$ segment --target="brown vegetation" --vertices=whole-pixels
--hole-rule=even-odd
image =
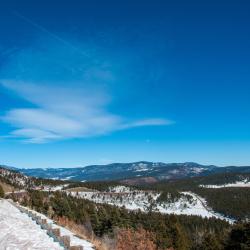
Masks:
[[[111,250],[105,243],[106,239],[103,241],[95,236],[93,232],[91,226],[89,229],[88,225],[81,225],[77,224],[72,220],[69,219],[65,217],[54,217],[55,220],[57,224],[66,228],[72,232],[77,236],[80,238],[90,241],[95,247],[98,250],[106,250],[110,249]]]
[[[0,185],[1,185],[5,193],[11,192],[15,191],[15,188],[12,186],[1,181],[0,180]]]
[[[148,232],[142,228],[141,228],[137,230],[127,229],[122,229],[118,230],[116,238],[117,238],[115,250],[126,250],[128,249],[133,250],[157,250],[157,247],[154,243],[153,238],[153,234],[149,232]]]
[[[142,228],[137,230],[127,229],[117,229],[114,235],[114,238],[110,238],[110,237],[106,235],[101,238],[96,237],[93,232],[88,229],[87,226],[77,224],[73,221],[65,217],[56,217],[56,223],[68,229],[81,238],[89,241],[93,243],[97,250],[128,250],[126,249],[133,250],[156,250],[158,249],[153,240],[153,234],[147,231]]]

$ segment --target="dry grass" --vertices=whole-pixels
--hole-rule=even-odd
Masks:
[[[97,238],[93,233],[84,226],[83,225],[79,225],[72,221],[67,218],[63,217],[56,217],[55,220],[57,224],[66,228],[72,232],[77,236],[90,242],[93,244],[96,250],[111,250],[115,248],[110,247],[110,243],[109,245],[107,240],[105,242],[101,239]]]
[[[1,181],[0,180],[0,185],[1,185],[5,193],[15,191],[15,188],[12,186]]]

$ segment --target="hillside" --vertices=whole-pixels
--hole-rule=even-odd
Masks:
[[[213,211],[212,209],[206,206],[206,201],[197,195],[193,193],[189,192],[180,192],[178,196],[171,198],[169,192],[169,200],[164,201],[158,198],[161,196],[161,192],[150,191],[146,190],[141,190],[129,187],[123,186],[116,186],[114,187],[110,187],[107,192],[102,192],[93,190],[77,191],[67,191],[67,193],[79,198],[79,197],[93,201],[97,203],[101,203],[113,205],[120,207],[123,207],[129,210],[139,210],[145,212],[159,212],[163,214],[174,214],[195,215],[200,216],[204,218],[209,218],[213,217],[225,220],[233,224],[233,220]]]
[[[14,192],[24,191],[28,189],[38,190],[49,191],[55,191],[63,189],[65,187],[70,184],[70,182],[58,180],[45,179],[28,176],[24,174],[17,171],[16,169],[12,168],[6,168],[2,166],[0,166],[0,183],[4,190],[6,194]]]
[[[225,173],[205,176],[163,181],[155,183],[132,186],[122,184],[123,181],[81,182],[74,182],[40,179],[26,176],[9,169],[2,169],[2,178],[14,185],[20,183],[20,178],[27,181],[21,181],[24,192],[16,192],[8,194],[8,197],[38,212],[47,218],[51,219],[63,226],[69,227],[82,236],[98,245],[98,249],[113,249],[126,250],[129,243],[135,250],[137,245],[146,246],[151,245],[150,249],[164,249],[174,247],[178,250],[204,249],[210,238],[219,246],[216,250],[222,250],[230,238],[229,231],[234,229],[233,223],[237,220],[245,220],[249,218],[249,195],[250,187],[210,188],[205,185],[226,185],[249,180],[250,174]],[[241,188],[245,190],[242,194]]]
[[[15,170],[0,166],[0,181],[1,181],[8,185],[18,189],[19,188],[34,186],[34,178],[31,178]]]
[[[250,190],[249,186],[250,174],[228,173],[223,173],[206,176],[189,178],[176,180],[162,181],[155,183],[139,183],[130,185],[130,194],[132,203],[139,203],[142,210],[144,201],[149,207],[147,195],[137,196],[133,196],[133,190],[141,190],[149,194],[153,191],[156,208],[163,213],[170,213],[171,211],[176,214],[207,214],[207,212],[221,216],[221,215],[236,220],[245,220],[250,218]],[[128,185],[127,180],[122,180],[118,182],[93,182],[78,184],[70,184],[69,187],[73,187],[77,185],[84,186],[91,189],[100,191],[98,192],[78,192],[78,195],[84,195],[83,197],[100,202],[106,202],[110,204],[118,204],[120,199],[128,202],[119,202],[129,208],[131,200],[127,199],[128,192],[124,192],[117,194],[110,192],[110,188],[115,188],[120,185]],[[199,210],[196,209],[199,204],[201,199],[205,201],[201,203]],[[191,199],[187,193],[190,193],[196,196]],[[212,185],[216,185],[222,188],[210,188]],[[186,195],[189,198],[181,198]],[[159,194],[157,199],[155,194]],[[162,206],[166,207],[163,210]],[[139,199],[134,199],[136,197]]]

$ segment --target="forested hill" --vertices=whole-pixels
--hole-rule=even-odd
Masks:
[[[250,219],[250,174],[234,173],[222,173],[208,176],[196,177],[177,180],[162,181],[155,183],[140,183],[129,185],[132,188],[146,190],[151,190],[159,193],[158,202],[174,202],[181,200],[182,192],[191,192],[198,195],[204,199],[208,207],[221,214],[237,220],[243,220]],[[127,180],[117,181],[118,182],[103,181],[84,183],[71,183],[68,188],[78,186],[82,186],[102,192],[108,192],[111,187],[115,187],[121,185],[128,185]]]
[[[14,168],[9,168],[5,166],[0,166],[0,182],[4,183],[13,187],[13,189],[19,190],[21,189],[25,189],[36,188],[44,186],[52,186],[65,185],[70,182],[60,180],[56,180],[39,178],[34,177],[25,175],[26,174],[21,173]]]
[[[236,167],[232,166],[228,167],[217,167],[213,165],[203,165],[191,162],[181,163],[173,163],[151,162],[139,161],[141,162],[127,163],[116,163],[104,165],[93,165],[84,167],[70,168],[49,168],[19,169],[16,170],[29,176],[51,179],[69,180],[76,181],[114,180],[136,178],[140,181],[141,179],[146,178],[146,182],[155,182],[163,180],[178,179],[199,176],[206,176],[217,173],[233,173],[237,172],[244,173],[250,173],[250,167]]]

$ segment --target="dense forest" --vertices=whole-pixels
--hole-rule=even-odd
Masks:
[[[61,218],[65,218],[79,225],[83,226],[88,233],[94,235],[100,239],[108,238],[116,240],[122,235],[126,238],[127,233],[132,231],[134,235],[138,236],[138,232],[146,232],[146,238],[154,248],[151,249],[168,249],[172,247],[175,249],[215,249],[249,249],[250,245],[249,238],[250,224],[240,224],[232,228],[227,222],[213,218],[207,219],[203,219],[197,216],[190,216],[180,215],[182,216],[166,215],[152,212],[148,214],[139,211],[135,212],[105,204],[96,204],[87,200],[73,197],[63,192],[57,192],[53,193],[30,190],[25,197],[20,200],[24,206],[28,206],[57,220]],[[138,241],[142,240],[139,236]],[[13,199],[16,199],[12,193]],[[124,235],[125,229],[126,235]]]
[[[250,219],[250,188],[240,187],[235,187],[231,188],[229,187],[214,189],[216,188],[204,188],[199,185],[221,185],[247,179],[250,180],[250,174],[224,173],[208,176],[198,177],[176,180],[163,181],[152,184],[134,185],[129,187],[140,189],[149,190],[154,190],[160,192],[161,194],[158,199],[159,202],[170,202],[181,197],[180,191],[191,191],[199,195],[207,201],[207,205],[215,211],[237,220],[243,220]],[[67,188],[79,187],[80,186],[101,191],[108,191],[110,187],[121,185],[118,181],[98,181],[97,182],[79,183],[71,183]]]
[[[78,187],[86,187],[86,188],[100,191],[104,192],[109,190],[110,187],[115,187],[113,186],[122,185],[117,181],[95,181],[93,182],[73,182],[68,185],[68,186],[64,188],[67,189]]]
[[[202,177],[196,177],[187,179],[170,181],[166,182],[161,182],[151,185],[150,188],[161,192],[160,200],[166,201],[169,193],[174,197],[178,197],[178,193],[182,191],[191,191],[199,195],[207,201],[207,205],[214,210],[227,216],[239,220],[243,220],[250,219],[250,188],[241,187],[237,187],[212,188],[206,188],[199,186],[202,185],[221,184],[230,183],[244,179],[249,178],[250,174],[217,174],[217,175]],[[144,186],[144,188],[149,188],[148,186]]]
[[[235,188],[225,188],[213,189],[201,188],[196,190],[196,193],[205,198],[207,202],[208,206],[212,207],[214,210],[220,213],[236,219],[239,220],[246,220],[250,218],[250,188],[239,188],[233,187]]]

